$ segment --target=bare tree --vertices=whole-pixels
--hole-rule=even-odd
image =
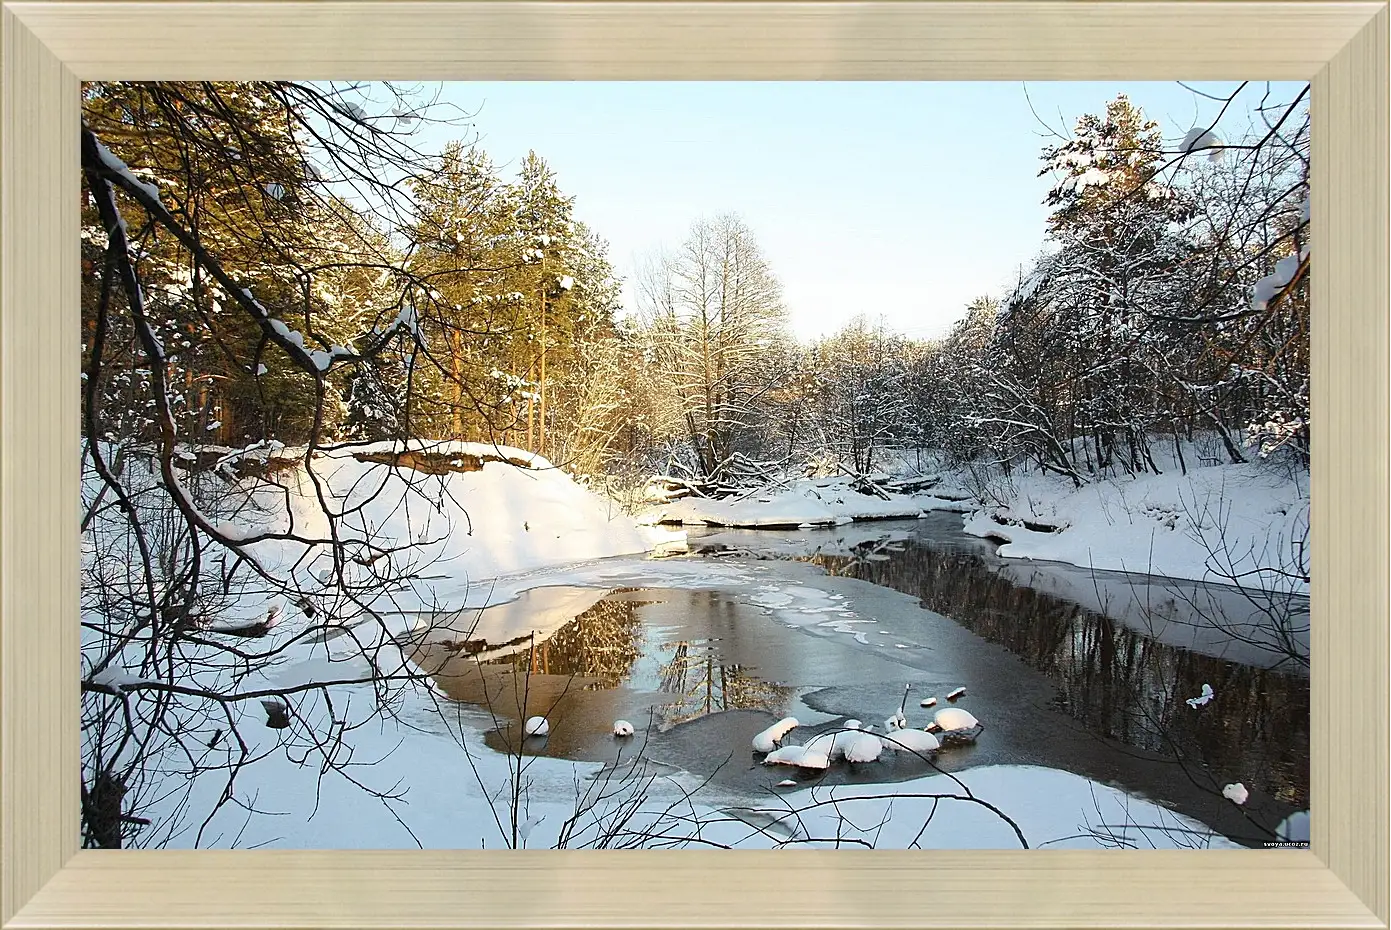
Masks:
[[[654,260],[640,280],[640,304],[660,393],[653,401],[664,438],[681,437],[697,476],[716,480],[738,455],[758,454],[766,397],[779,383],[783,373],[769,363],[786,339],[780,287],[747,226],[733,215],[698,221],[680,250]]]

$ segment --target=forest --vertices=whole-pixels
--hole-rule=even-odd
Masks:
[[[1308,456],[1308,112],[1303,96],[1271,109],[1266,135],[1227,142],[1201,126],[1178,150],[1166,150],[1158,128],[1122,97],[1080,120],[1072,139],[1043,148],[1039,173],[1053,177],[1048,247],[1012,292],[974,300],[945,340],[910,340],[883,329],[869,306],[837,335],[800,346],[788,334],[777,275],[737,214],[694,218],[687,241],[653,258],[638,281],[639,306],[624,310],[602,232],[586,226],[542,155],[532,153],[506,178],[481,148],[462,139],[433,156],[412,148],[413,126],[432,115],[428,104],[403,96],[386,115],[368,114],[343,91],[310,85],[91,85],[85,103],[88,188],[83,251],[89,434],[117,440],[169,437],[230,446],[274,440],[290,444],[413,438],[493,442],[540,452],[573,474],[618,479],[669,473],[712,488],[739,481],[740,468],[843,464],[865,474],[902,449],[943,449],[953,462],[991,460],[1062,473],[1079,483],[1098,472],[1155,470],[1152,445],[1212,431],[1233,463],[1283,448]],[[124,270],[103,226],[127,214]],[[140,307],[130,305],[125,270],[139,281]]]

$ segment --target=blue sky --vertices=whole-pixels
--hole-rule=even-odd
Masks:
[[[639,260],[661,244],[676,246],[696,217],[735,211],[750,225],[783,286],[794,332],[804,340],[832,332],[861,312],[913,337],[942,335],[974,296],[1003,292],[1044,245],[1047,178],[1037,178],[1040,148],[1051,140],[1028,104],[1055,130],[1066,131],[1082,113],[1098,111],[1119,92],[1127,92],[1171,139],[1214,119],[1218,105],[1174,83],[578,83],[503,82],[446,84],[443,98],[469,112],[480,144],[508,175],[530,148],[551,164],[564,191],[576,197],[576,214],[611,242],[610,259],[629,281]],[[1250,85],[1222,123],[1230,138],[1244,130],[1267,84]],[[420,142],[432,149],[459,132],[429,128]],[[1210,93],[1228,93],[1235,83],[1191,85]],[[1276,88],[1276,99],[1289,100],[1290,85]]]

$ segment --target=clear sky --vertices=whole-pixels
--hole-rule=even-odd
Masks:
[[[1174,83],[675,83],[450,83],[442,98],[469,112],[480,144],[508,175],[530,148],[548,160],[565,192],[576,197],[575,214],[610,241],[610,259],[629,283],[641,258],[660,245],[677,246],[696,217],[738,212],[752,229],[783,286],[794,332],[803,339],[829,334],[861,312],[915,338],[942,335],[977,295],[1002,293],[1044,245],[1047,179],[1036,177],[1049,129],[1066,132],[1083,112],[1097,112],[1119,92],[1127,92],[1172,140],[1215,119],[1218,105]],[[1249,86],[1221,124],[1234,134],[1244,130],[1267,84]],[[1235,83],[1191,85],[1208,93],[1229,94]],[[631,307],[632,288],[625,286],[624,303]],[[1276,91],[1288,101],[1290,84]]]

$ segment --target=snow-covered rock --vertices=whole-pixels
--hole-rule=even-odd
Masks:
[[[934,715],[934,725],[943,732],[962,732],[972,730],[979,726],[979,722],[976,717],[961,707],[949,707],[937,711]]]
[[[860,732],[855,734],[852,740],[845,746],[844,757],[849,763],[865,763],[877,761],[884,748],[883,742],[879,736],[871,733]]]
[[[940,741],[936,736],[923,730],[913,729],[903,729],[884,735],[881,739],[882,747],[890,751],[904,751],[920,754],[925,754],[937,751],[940,747]]]
[[[784,736],[799,725],[797,719],[793,717],[786,717],[754,736],[752,740],[752,748],[754,752],[765,753],[773,752]]]

